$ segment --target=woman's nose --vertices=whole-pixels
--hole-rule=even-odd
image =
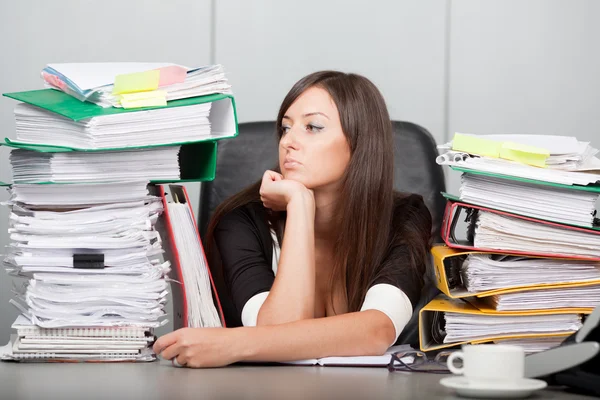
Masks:
[[[298,136],[297,138],[296,128],[291,127],[284,135],[283,134],[281,141],[280,140],[282,146],[286,148],[291,147],[296,148],[298,145]]]

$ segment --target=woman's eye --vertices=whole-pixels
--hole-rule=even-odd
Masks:
[[[281,129],[283,134],[287,133],[289,131],[290,127],[288,126],[282,126]]]
[[[318,132],[322,130],[323,128],[324,127],[312,124],[308,124],[306,127],[306,129],[310,132]]]

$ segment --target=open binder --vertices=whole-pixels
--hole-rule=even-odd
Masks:
[[[589,314],[591,310],[579,313],[572,309],[524,311],[520,312],[501,313],[491,309],[481,310],[468,302],[458,299],[451,299],[442,294],[426,305],[419,311],[419,335],[420,347],[422,351],[429,351],[452,347],[464,344],[476,344],[508,339],[567,337],[579,328],[582,314]],[[504,326],[500,328],[506,331],[501,333],[491,332],[487,334],[473,334],[460,340],[447,340],[447,329],[445,320],[447,314],[460,317],[493,317],[499,323],[510,320],[514,321],[515,317],[522,320],[522,324],[529,327],[523,330],[510,332]],[[551,319],[555,317],[561,318],[561,314],[565,320],[559,321],[564,329],[557,329],[557,322],[549,320],[547,324],[548,329],[541,329],[536,332],[529,328],[532,320],[547,317]]]
[[[228,114],[237,120],[237,116],[235,108],[235,102],[233,96],[229,94],[213,94],[169,101],[166,106],[148,107],[142,107],[133,109],[113,108],[115,107],[106,108],[87,102],[82,102],[75,98],[63,92],[51,89],[36,90],[19,92],[5,93],[4,96],[26,103],[33,105],[63,116],[75,121],[94,117],[143,111],[164,108],[187,106],[211,102],[219,114]],[[213,131],[216,133],[225,132],[227,125],[218,124]]]
[[[539,181],[524,180],[514,177],[497,176],[467,173],[461,175],[460,201],[504,211],[563,224],[587,228],[595,228],[600,225],[600,221],[597,217],[600,194],[599,187],[568,186]]]
[[[13,140],[7,138],[0,144],[8,147],[46,153],[115,151],[115,152],[138,149],[149,149],[167,146],[181,146],[179,157],[180,179],[176,182],[205,181],[213,180],[216,172],[217,141],[238,136],[237,115],[234,97],[229,94],[214,94],[170,101],[163,107],[148,107],[131,109],[113,108],[104,108],[88,102],[82,102],[71,96],[60,91],[52,89],[45,89],[24,92],[6,93],[5,96],[35,106],[66,118],[72,121],[81,121],[97,117],[102,117],[189,106],[194,106],[210,103],[210,112],[208,119],[210,126],[210,135],[197,140],[189,141],[174,141],[166,137],[154,144],[146,145],[133,145],[122,147],[111,147],[93,148],[68,146],[52,144],[51,136],[47,143],[33,143],[23,141]],[[158,180],[152,183],[166,183]],[[11,184],[0,182],[4,186]]]
[[[214,180],[216,173],[217,149],[218,144],[216,140],[212,139],[208,140],[181,144],[178,160],[179,158],[180,179],[174,182],[187,182],[210,181]],[[100,151],[105,152],[107,150],[83,150],[63,147],[39,145],[19,144],[6,138],[6,142],[0,144],[11,148],[28,150],[47,153],[71,152],[75,151],[96,152]],[[150,183],[169,183],[174,181],[151,180]],[[0,181],[0,186],[10,186],[12,183]],[[148,146],[146,147],[137,147],[137,149],[153,148],[158,146]],[[37,182],[40,184],[52,184],[55,182]],[[114,149],[110,151],[130,150],[131,148],[126,149]],[[172,146],[170,144],[162,146]]]
[[[217,313],[218,319],[212,326],[225,326],[225,320],[220,302],[206,258],[188,195],[185,187],[178,185],[155,185],[155,191],[162,199],[164,212],[157,222],[157,229],[163,238],[168,237],[168,244],[164,247],[166,259],[170,260],[174,268],[171,272],[173,281],[171,285],[174,309],[174,328],[211,326],[205,323],[205,313]],[[179,219],[174,208],[174,205],[187,209],[186,213],[189,218]],[[196,279],[193,272],[200,272],[205,279]],[[198,261],[200,270],[194,270],[193,261]]]
[[[480,251],[454,249],[443,245],[436,245],[430,250],[433,255],[437,287],[447,296],[455,299],[471,297],[484,297],[496,295],[523,291],[540,290],[556,288],[570,288],[591,286],[600,284],[600,279],[595,279],[555,283],[549,283],[523,284],[483,291],[469,292],[466,288],[460,273],[461,268],[468,255],[487,253]]]
[[[526,221],[536,223],[536,225],[545,226],[558,229],[563,233],[582,234],[600,244],[600,230],[582,228],[519,215],[490,208],[448,199],[443,219],[441,230],[442,239],[450,248],[476,251],[529,256],[536,257],[549,257],[586,260],[600,261],[600,255],[573,253],[569,254],[551,251],[541,251],[532,249],[522,250],[511,250],[503,248],[484,247],[475,245],[476,231],[476,225],[479,214],[483,212],[493,215],[508,217],[518,221]],[[460,218],[463,211],[466,215],[465,219],[467,223],[466,232],[461,233],[459,227]],[[548,239],[545,244],[548,249],[553,247],[552,242]]]
[[[577,184],[565,184],[542,180],[542,179],[527,178],[522,176],[505,174],[496,172],[492,172],[474,169],[466,167],[453,165],[449,167],[455,171],[496,178],[500,178],[519,182],[535,184],[564,189],[586,191],[596,193],[600,193],[600,185],[596,184],[585,185]]]

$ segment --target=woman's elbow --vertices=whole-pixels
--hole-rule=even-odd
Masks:
[[[382,318],[377,319],[381,321],[377,324],[373,324],[370,334],[367,336],[370,338],[368,346],[368,351],[369,355],[383,355],[394,342],[396,338],[396,333],[395,328],[391,320],[383,313]]]

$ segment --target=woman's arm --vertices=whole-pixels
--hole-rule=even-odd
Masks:
[[[396,336],[394,325],[385,314],[377,310],[369,310],[360,312],[349,313],[330,317],[302,320],[280,325],[266,326],[239,332],[242,348],[237,350],[241,353],[240,361],[280,361],[297,360],[330,356],[349,356],[378,355],[383,354],[394,341]]]
[[[299,191],[289,202],[286,207],[287,215],[284,238],[281,248],[281,254],[274,283],[267,298],[259,310],[257,321],[257,325],[267,325],[280,324],[314,317],[315,283],[314,225],[315,206],[313,196],[307,191]]]
[[[377,310],[369,310],[330,317],[314,319],[307,319],[278,325],[232,328],[184,328],[161,337],[154,345],[155,352],[168,360],[176,359],[178,364],[193,367],[209,367],[222,366],[241,361],[286,361],[336,356],[382,355],[394,341],[396,334],[394,326],[389,317]]]

